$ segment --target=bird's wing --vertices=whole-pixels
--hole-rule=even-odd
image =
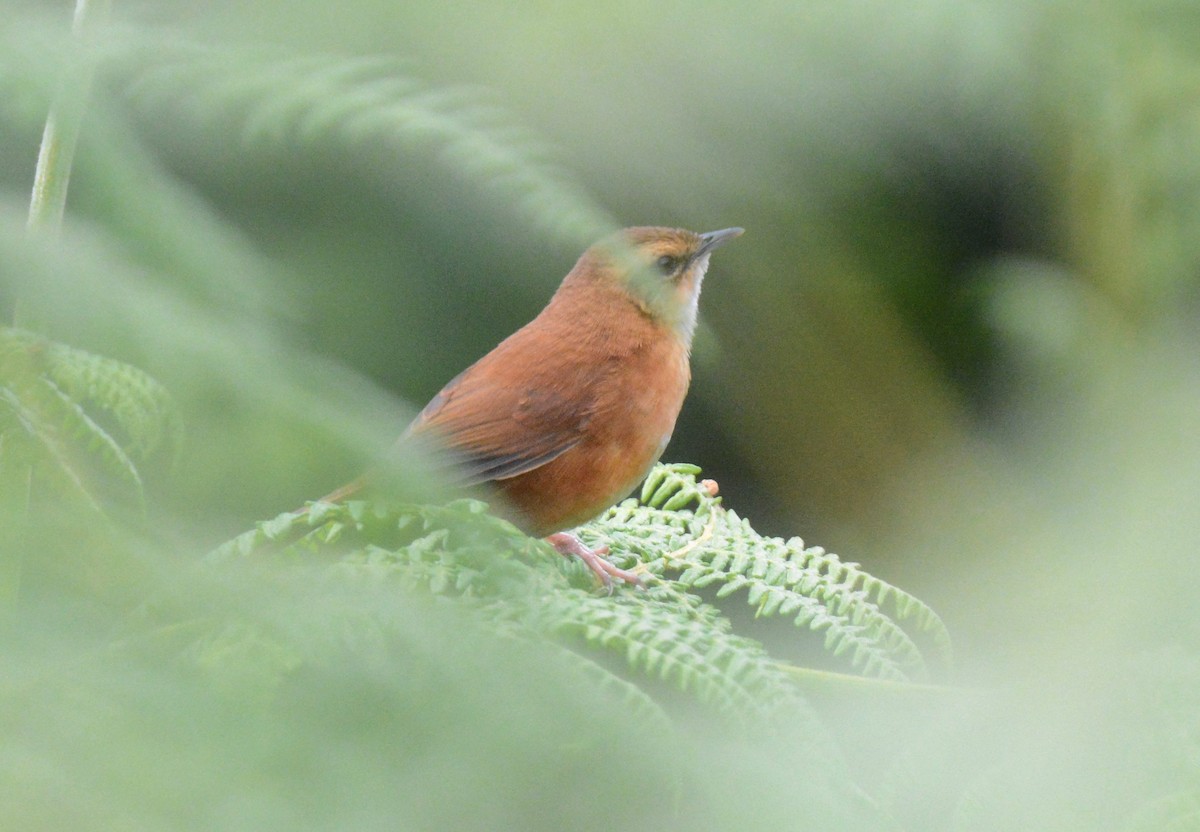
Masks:
[[[501,375],[491,372],[485,359],[460,374],[435,396],[409,427],[409,433],[429,433],[453,453],[469,484],[512,478],[546,464],[578,444],[583,435],[592,411],[592,398],[587,390],[563,390],[550,382],[563,381],[527,365],[528,371]]]

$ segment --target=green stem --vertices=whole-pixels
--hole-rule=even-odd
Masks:
[[[83,40],[107,20],[111,10],[111,0],[77,0],[72,26],[76,49],[72,63],[66,69],[61,90],[49,109],[38,157],[31,198],[27,228],[34,233],[57,233],[62,227],[69,180],[84,111],[94,75],[94,58]],[[0,446],[0,504],[9,520],[6,542],[11,544],[0,560],[0,627],[12,620],[19,593],[25,551],[28,547],[29,495],[33,471],[29,465],[9,464],[7,449]],[[13,311],[13,324],[17,325],[21,316],[19,300]]]
[[[86,103],[94,75],[94,62],[87,50],[80,50],[65,77],[63,87],[48,113],[37,163],[27,228],[38,231],[58,231],[61,227],[65,209],[69,179]],[[111,0],[77,0],[72,29],[77,45],[107,18],[111,9]]]

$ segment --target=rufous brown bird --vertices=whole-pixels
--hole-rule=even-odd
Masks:
[[[608,547],[593,550],[567,530],[586,522],[628,495],[644,478],[668,445],[690,381],[689,357],[702,281],[713,249],[744,233],[739,227],[704,233],[664,227],[633,227],[591,246],[575,264],[541,314],[447,384],[425,407],[402,436],[427,435],[453,453],[465,485],[489,483],[501,492],[516,524],[532,536],[545,537],[562,553],[580,557],[606,586],[615,578],[637,584],[637,576],[602,559]],[[359,492],[372,478],[367,474],[322,499],[335,502]]]

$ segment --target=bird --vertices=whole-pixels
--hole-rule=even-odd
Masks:
[[[712,251],[744,233],[737,227],[702,233],[676,228],[646,226],[622,229],[586,249],[539,315],[446,384],[414,419],[393,447],[393,452],[417,436],[446,449],[457,464],[457,485],[487,484],[499,491],[514,523],[531,536],[544,538],[563,555],[581,558],[600,583],[611,591],[613,579],[640,586],[640,577],[605,560],[609,547],[590,548],[570,530],[592,519],[631,493],[662,455],[670,439],[691,380],[690,353],[697,322],[699,295]],[[368,487],[375,478],[370,471],[322,498],[319,502],[341,502]]]

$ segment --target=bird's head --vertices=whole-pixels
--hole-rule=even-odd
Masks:
[[[699,294],[713,249],[744,233],[742,228],[730,228],[701,234],[682,229],[659,227],[634,227],[625,229],[589,248],[567,278],[617,287],[623,291],[641,312],[659,323],[672,327],[689,344],[696,325]]]

